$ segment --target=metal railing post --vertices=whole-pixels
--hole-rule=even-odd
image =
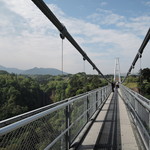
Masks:
[[[106,88],[106,98],[108,95],[108,88]]]
[[[104,91],[103,93],[103,87],[102,89],[102,103],[104,100],[104,93],[103,95]]]
[[[88,111],[89,107],[89,99],[87,95],[87,123],[89,120],[89,109]]]
[[[98,91],[96,91],[96,111],[98,108]]]
[[[103,101],[103,93],[101,88],[101,105]]]
[[[104,101],[106,98],[106,88],[104,88]]]
[[[133,98],[134,100],[135,106],[135,110],[138,114],[139,113],[138,108],[138,100],[137,102],[135,97]]]
[[[66,108],[66,129],[68,129],[70,124],[70,105],[67,105]],[[66,150],[69,150],[70,144],[70,138],[69,129],[66,133],[66,138],[65,136],[66,140]]]
[[[107,88],[105,88],[105,101],[107,97]]]

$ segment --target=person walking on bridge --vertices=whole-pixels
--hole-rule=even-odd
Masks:
[[[115,83],[113,81],[111,84],[112,88],[112,92],[114,92]]]

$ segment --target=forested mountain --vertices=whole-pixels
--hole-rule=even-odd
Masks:
[[[80,73],[73,75],[54,76],[50,75],[36,75],[30,76],[11,74],[5,71],[0,71],[0,120],[2,120],[22,113],[41,107],[45,105],[59,101],[64,99],[70,97],[89,91],[102,86],[108,84],[97,75],[87,75],[84,73]]]
[[[36,75],[36,74],[39,75],[47,75],[45,74],[54,75],[61,75],[62,73],[63,72],[57,69],[51,68],[38,68],[36,67],[28,70],[26,70],[20,73],[23,74]],[[62,74],[66,74],[68,73],[64,73]]]

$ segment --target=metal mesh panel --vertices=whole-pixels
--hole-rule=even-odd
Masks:
[[[135,122],[141,136],[144,141],[143,141],[147,149],[149,149],[150,147],[150,104],[148,100],[142,96],[141,96],[138,94],[130,90],[122,85],[121,88],[122,94],[124,98],[126,101],[126,102],[131,109],[132,111],[132,113],[137,121]],[[140,99],[141,97],[142,97],[142,99]]]
[[[98,91],[98,97],[97,95],[98,101],[98,106],[100,106],[102,102],[102,98],[101,91],[102,90]]]
[[[137,103],[137,109],[136,109],[141,120],[142,120],[143,124],[146,128],[148,131],[149,119],[149,114],[148,110],[144,109],[146,108],[144,107],[138,102]]]
[[[61,110],[54,112],[37,120],[32,122],[5,135],[1,137],[0,142],[0,149],[4,149],[10,150],[8,149],[21,150],[34,150],[39,149],[37,150],[42,150],[50,143],[64,130],[65,130],[65,118],[64,109],[61,109]]]
[[[66,138],[64,134],[49,150],[65,150],[66,148]]]
[[[87,122],[87,118],[86,120],[85,116],[82,116],[80,120],[77,122],[75,122],[75,123],[72,127],[70,131],[70,142],[72,143],[77,135],[79,134],[81,130]]]
[[[89,103],[88,102],[89,107],[88,105],[89,111],[88,110],[89,115],[89,118],[91,118],[93,114],[96,110],[96,92],[94,93],[90,93],[88,97]]]
[[[132,92],[131,93],[125,90],[123,90],[125,94],[123,94],[127,97],[126,98],[130,103],[139,117],[147,131],[150,132],[149,129],[150,131],[149,126],[149,118],[150,112],[144,107],[146,106],[144,106],[136,99],[135,94],[136,93]],[[132,93],[134,94],[131,94]]]
[[[136,124],[137,127],[138,125],[138,129],[139,128],[141,133],[139,134],[142,134],[143,140],[144,138],[144,143],[145,143],[148,150],[150,149],[150,145],[149,140],[150,142],[150,137],[148,135],[146,130],[145,129],[144,127],[143,129],[143,124],[142,124],[137,121]],[[149,132],[149,134],[150,134],[150,133]]]
[[[73,139],[77,136],[80,131],[86,123],[87,121],[87,114],[85,113],[87,109],[87,96],[86,96],[82,98],[78,98],[78,100],[74,102],[74,103],[70,105],[70,124],[74,124],[73,125],[70,130],[70,140],[72,144]]]

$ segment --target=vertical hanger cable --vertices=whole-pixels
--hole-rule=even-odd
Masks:
[[[83,58],[83,71],[85,74],[85,60],[87,59]]]
[[[63,74],[63,38],[62,40],[62,56],[61,60],[62,60],[61,64],[62,76]]]
[[[142,56],[140,53],[139,57],[140,61],[139,60],[140,64],[140,76],[139,74],[140,78],[139,76],[140,80],[140,87],[139,85],[140,89],[139,92],[141,95],[141,91],[142,81],[142,71],[141,73],[142,69],[142,58],[141,60]]]
[[[63,77],[63,72],[64,74],[63,69],[63,41],[65,37],[61,32],[60,35],[61,40],[62,38],[61,47],[61,67],[62,75]],[[62,83],[61,92],[61,100],[63,100],[63,97],[64,93],[63,95],[64,89],[63,90],[63,85]]]

